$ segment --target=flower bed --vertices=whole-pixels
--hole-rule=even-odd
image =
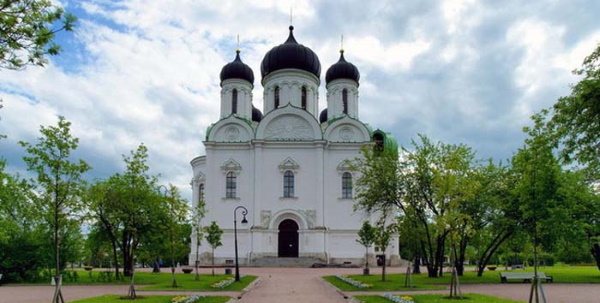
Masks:
[[[181,295],[183,296],[178,296],[174,297],[171,299],[171,303],[194,303],[200,301],[201,298],[202,300],[202,296],[196,295],[187,296]]]
[[[387,293],[383,295],[383,297],[393,302],[398,303],[414,303],[414,299],[412,297],[408,296],[398,296],[388,293]]]
[[[211,285],[212,288],[217,288],[221,289],[225,288],[233,283],[236,280],[233,278],[229,278],[222,280]]]
[[[336,275],[336,278],[345,282],[355,287],[363,289],[364,288],[368,288],[372,287],[372,285],[363,283],[359,281],[352,279],[346,276],[340,275]]]

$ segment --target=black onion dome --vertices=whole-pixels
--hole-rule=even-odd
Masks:
[[[356,66],[351,63],[346,61],[344,57],[344,52],[342,49],[340,52],[340,57],[337,63],[333,64],[326,72],[326,83],[330,82],[337,79],[348,79],[356,81],[358,83],[360,78],[360,74]]]
[[[262,120],[263,116],[262,112],[258,109],[253,106],[252,107],[252,121],[259,122]]]
[[[240,58],[240,52],[238,49],[236,52],[236,58],[231,62],[225,65],[222,69],[220,75],[221,85],[224,80],[236,78],[245,80],[253,84],[254,80],[254,75],[252,70],[249,66],[242,62]]]
[[[319,122],[322,123],[327,122],[328,118],[327,109],[326,107],[323,111],[322,110],[319,116]]]
[[[264,57],[261,66],[261,74],[263,78],[272,72],[283,69],[290,68],[300,69],[312,73],[318,78],[320,77],[321,66],[317,55],[309,48],[297,43],[293,35],[294,26],[289,26],[290,31],[288,39],[282,44],[271,49]]]

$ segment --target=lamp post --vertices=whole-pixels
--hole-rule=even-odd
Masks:
[[[235,281],[238,282],[240,281],[239,268],[238,253],[237,232],[237,212],[239,208],[240,210],[241,208],[243,217],[241,223],[244,224],[248,223],[246,216],[248,214],[248,210],[243,206],[237,206],[234,210],[234,234],[235,256]]]

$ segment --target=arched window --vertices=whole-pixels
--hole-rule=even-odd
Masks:
[[[274,90],[274,107],[275,109],[279,107],[280,101],[280,90],[278,86],[276,86]]]
[[[294,197],[294,176],[293,172],[288,170],[289,171],[285,171],[284,175],[283,190],[284,188],[283,196],[287,198],[292,197]]]
[[[226,176],[226,198],[236,198],[236,186],[237,188],[236,180],[236,176],[234,172],[228,172]]]
[[[344,114],[348,114],[348,93],[347,89],[343,89],[342,92],[343,111]]]
[[[237,114],[238,100],[238,93],[237,89],[233,89],[232,94],[232,112],[233,114]]]
[[[351,199],[352,197],[352,186],[353,188],[352,181],[352,177],[351,173],[347,172],[344,172],[342,176],[342,198],[347,199]]]
[[[301,107],[304,109],[308,108],[307,107],[307,90],[305,86],[303,86],[301,92]]]
[[[199,185],[199,202],[203,202],[205,198],[204,190],[205,188],[203,183]]]

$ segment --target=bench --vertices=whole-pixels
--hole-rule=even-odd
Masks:
[[[534,277],[534,273],[532,272],[502,272],[500,273],[501,283],[506,283],[510,280],[517,280],[528,283],[532,281]],[[542,272],[538,272],[538,278],[543,281],[548,282],[553,282],[553,278],[554,277],[545,275],[546,274]]]

